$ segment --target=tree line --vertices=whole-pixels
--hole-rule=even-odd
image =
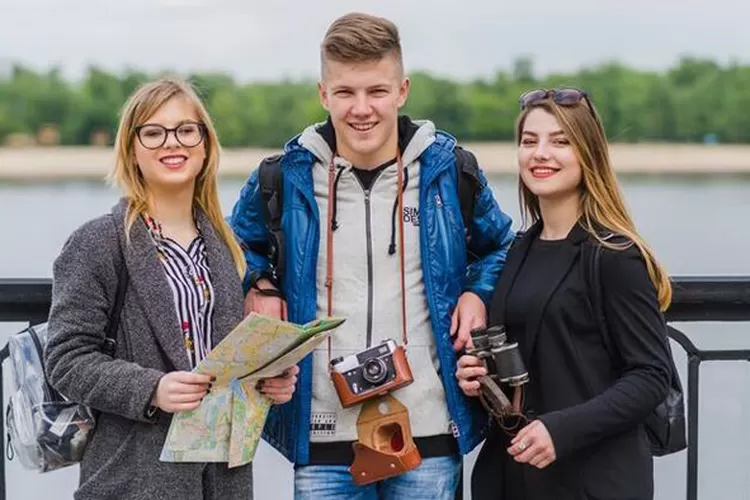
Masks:
[[[570,72],[535,76],[532,59],[518,58],[510,70],[497,72],[492,78],[458,81],[422,72],[410,73],[412,88],[404,113],[415,118],[428,118],[463,141],[512,141],[514,123],[518,110],[518,96],[529,88],[571,86],[586,89],[599,111],[611,140],[621,142],[699,142],[750,143],[750,70],[750,66],[737,63],[722,64],[706,59],[683,57],[671,67],[661,71],[643,71],[614,61]],[[141,83],[161,75],[130,70],[117,75],[91,66],[80,81],[69,81],[58,68],[38,72],[17,63],[0,76],[0,144],[24,137],[46,144],[85,145],[94,143],[111,144],[121,107],[129,94]],[[267,82],[240,82],[226,74],[180,74],[194,84],[205,101],[225,147],[278,147],[308,124],[325,119],[326,115],[320,105],[314,80]]]

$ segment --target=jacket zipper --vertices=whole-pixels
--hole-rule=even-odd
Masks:
[[[373,256],[372,245],[371,222],[371,207],[370,198],[371,190],[377,180],[383,172],[381,169],[372,180],[369,189],[366,189],[359,178],[356,173],[352,173],[363,190],[365,198],[366,232],[367,250],[368,300],[366,343],[367,348],[371,347],[372,339],[373,309]]]
[[[373,278],[372,247],[371,224],[371,214],[370,193],[370,189],[365,189],[365,196],[366,224],[367,256],[368,292],[367,334],[366,341],[366,348],[371,347],[372,338],[373,306]]]

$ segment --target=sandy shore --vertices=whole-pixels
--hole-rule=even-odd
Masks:
[[[613,162],[617,171],[623,173],[664,174],[750,174],[750,145],[614,144],[611,148]],[[40,180],[99,179],[105,176],[113,162],[113,151],[108,148],[84,147],[26,148],[0,148],[0,180]],[[515,146],[510,143],[478,143],[464,145],[476,154],[486,173],[511,173],[515,171]],[[263,156],[277,152],[276,150],[251,149],[225,149],[223,153],[220,170],[221,176],[235,176],[244,177],[255,168]]]

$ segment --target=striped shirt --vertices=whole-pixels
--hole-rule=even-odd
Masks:
[[[205,243],[200,234],[185,249],[177,242],[163,235],[160,223],[151,217],[144,214],[143,218],[157,248],[158,255],[174,297],[175,307],[182,333],[184,343],[191,367],[195,367],[207,354],[212,348],[212,339],[214,304],[214,291],[210,276],[210,271],[206,255]]]

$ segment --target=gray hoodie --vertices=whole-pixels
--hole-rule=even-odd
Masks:
[[[334,233],[333,298],[333,314],[347,316],[347,321],[333,333],[331,359],[356,353],[390,338],[402,345],[400,261],[398,251],[390,256],[388,250],[391,242],[393,208],[397,193],[397,163],[385,168],[374,181],[369,192],[364,190],[350,163],[337,156],[333,164],[344,169],[337,184],[336,209],[337,229]],[[420,251],[419,212],[419,157],[435,139],[435,126],[430,122],[416,122],[419,127],[404,150],[402,158],[408,180],[403,202],[407,323],[408,343],[406,353],[414,378],[411,385],[393,392],[394,396],[408,408],[414,438],[450,434],[451,426],[443,387],[437,372],[439,367],[425,294]],[[357,439],[356,421],[362,405],[343,409],[328,373],[328,347],[324,342],[314,353],[311,442],[353,441]],[[327,259],[328,168],[333,152],[314,124],[301,134],[300,143],[319,160],[313,167],[315,196],[320,212],[320,243],[317,264],[317,316],[322,317],[327,314],[327,290],[325,286]]]

